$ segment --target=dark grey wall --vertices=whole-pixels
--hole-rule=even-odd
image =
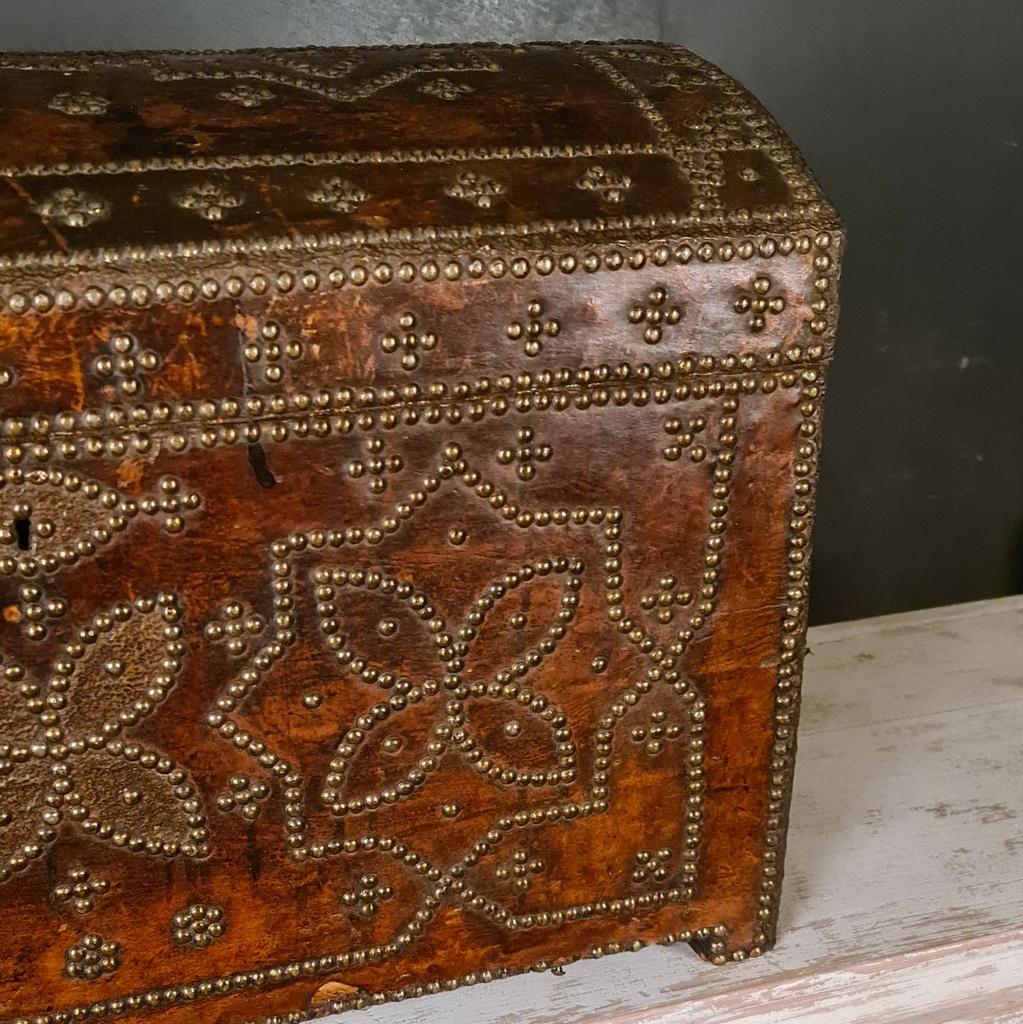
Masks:
[[[812,612],[818,622],[982,598],[1023,590],[1023,49],[1023,15],[1019,3],[984,0],[718,0],[703,4],[668,3],[665,31],[735,75],[758,95],[799,144],[846,223],[849,235],[838,346],[829,391],[815,549]]]
[[[380,0],[375,4],[315,0],[0,0],[0,45],[5,49],[209,47],[492,39],[659,37],[680,41],[721,65],[755,91],[802,147],[850,231],[839,348],[831,379],[815,556],[813,618],[828,621],[1023,591],[1023,15],[1015,0],[593,0],[576,3],[536,0]]]
[[[642,0],[590,0],[568,4],[555,0],[253,0],[0,0],[0,49],[44,49],[217,48],[260,46],[332,45],[453,41],[657,37],[660,27],[661,3]]]

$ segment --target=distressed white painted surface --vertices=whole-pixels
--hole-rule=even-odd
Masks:
[[[334,1022],[401,1024],[599,1024],[606,1021],[652,1024],[1015,1024],[1023,1023],[1023,597],[1005,599],[824,627],[811,631],[779,946],[758,960],[716,969],[698,960],[688,947],[659,947],[570,966],[565,977],[531,975],[330,1019]]]

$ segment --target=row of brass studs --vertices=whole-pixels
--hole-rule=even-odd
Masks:
[[[377,244],[395,246],[417,242],[431,250],[438,240],[492,239],[563,236],[566,248],[574,248],[580,241],[599,246],[602,238],[625,234],[653,233],[664,236],[700,227],[703,234],[732,234],[736,228],[777,232],[806,229],[806,222],[826,223],[833,218],[822,202],[814,200],[789,206],[776,205],[727,212],[719,204],[709,206],[709,212],[614,215],[560,222],[547,220],[518,224],[500,222],[416,229],[357,229],[333,235],[311,233],[297,240],[292,236],[225,240],[214,238],[154,246],[126,245],[118,250],[105,250],[105,263],[126,265],[189,260],[198,255],[217,257],[265,254],[286,255],[302,249],[312,257],[341,247],[351,250]],[[41,217],[78,230],[110,218],[111,202],[72,185],[56,189],[32,208]],[[215,223],[244,203],[244,196],[210,180],[176,195],[177,205]],[[309,201],[342,212],[351,212],[370,195],[365,190],[341,176],[332,176],[305,195]],[[606,204],[621,203],[633,182],[626,174],[599,165],[578,179],[575,186],[595,193]],[[485,175],[460,176],[442,192],[487,210],[505,190],[499,183]],[[717,187],[725,176],[720,152],[687,149],[684,173],[704,189]],[[75,250],[46,255],[55,265],[99,264],[89,250]],[[0,269],[40,266],[42,258],[32,253],[0,256]],[[503,259],[489,263],[491,276],[502,276],[509,268]],[[131,301],[138,305],[138,293],[149,287],[141,281],[130,288]],[[114,304],[124,304],[118,297],[130,291],[119,286],[110,293]],[[209,298],[210,279],[203,280],[203,296]],[[46,292],[39,292],[35,303],[46,304]],[[526,256],[514,256],[514,262],[529,265]],[[335,267],[330,284],[339,286],[333,276],[346,272]],[[476,257],[465,267],[471,277]],[[190,288],[182,286],[178,297],[188,294]],[[57,306],[67,301],[61,289]],[[757,171],[746,167],[746,177]],[[403,263],[414,274],[415,265]]]
[[[32,207],[35,213],[47,223],[53,222],[69,228],[82,229],[108,219],[114,211],[110,202],[77,186],[64,185],[46,196]],[[229,212],[245,205],[246,196],[215,181],[203,181],[191,186],[174,197],[174,203],[181,208],[213,223],[222,221]],[[308,200],[340,213],[351,213],[371,196],[365,189],[339,176],[331,176],[307,193]],[[622,172],[594,164],[578,178],[575,185],[578,189],[596,194],[602,201],[612,204],[622,203],[632,186],[631,178]],[[443,190],[446,195],[468,201],[479,209],[488,209],[507,189],[492,178],[470,172],[462,175]]]
[[[277,94],[261,82],[312,93],[326,99],[349,102],[366,97],[420,74],[436,75],[439,71],[460,72],[499,71],[499,65],[462,47],[465,60],[454,61],[432,58],[391,70],[366,81],[344,87],[332,85],[329,80],[345,79],[358,64],[353,60],[336,61],[330,68],[323,69],[309,62],[268,54],[263,57],[262,66],[245,68],[186,68],[158,62],[141,55],[117,65],[109,57],[100,61],[109,66],[139,65],[148,68],[156,82],[174,82],[195,79],[238,83],[216,94],[217,99],[249,108],[257,108],[275,99]],[[49,108],[70,116],[100,116],[106,113],[111,102],[108,98],[85,92],[67,92],[54,95],[49,104]],[[419,91],[447,101],[473,91],[473,86],[438,76],[420,85]],[[26,70],[41,70],[40,64],[23,61],[7,61],[3,66]],[[66,75],[86,69],[67,59],[61,65]],[[113,164],[117,170],[127,168],[128,163]]]
[[[497,72],[503,69],[498,64],[467,46],[452,47],[453,59],[430,57],[404,65],[397,66],[357,83],[344,85],[332,85],[331,80],[347,77],[348,71],[341,72],[341,64],[332,75],[321,75],[310,69],[299,75],[288,74],[289,65],[281,62],[281,70],[267,66],[268,61],[257,67],[227,69],[218,65],[208,69],[188,68],[177,65],[147,63],[155,81],[162,82],[184,81],[193,79],[219,81],[246,80],[280,85],[311,93],[323,98],[341,102],[354,102],[420,75],[437,75],[441,73],[476,72]],[[145,58],[132,58],[143,63]]]
[[[755,954],[771,941],[776,924],[787,811],[794,765],[795,734],[799,710],[799,693],[805,645],[810,539],[813,493],[817,471],[819,405],[822,394],[820,374],[808,368],[801,375],[801,421],[794,468],[794,495],[790,510],[786,553],[787,569],[784,615],[781,625],[781,650],[775,688],[773,738],[767,812],[767,823],[758,914],[761,926],[749,954]]]
[[[244,277],[231,270],[192,281],[187,278],[176,283],[164,279],[106,286],[96,283],[87,284],[77,292],[61,286],[53,290],[15,291],[0,297],[0,314],[42,314],[54,310],[72,310],[80,304],[86,308],[142,308],[152,304],[183,303],[241,297],[247,294],[261,297],[274,293],[285,295],[297,290],[312,293],[324,288],[361,287],[367,284],[411,283],[418,279],[424,281],[514,277],[521,280],[533,272],[543,277],[558,272],[569,275],[578,269],[591,274],[602,270],[639,269],[646,266],[686,265],[695,260],[701,262],[743,260],[826,251],[833,242],[829,232],[821,232],[814,236],[799,234],[720,242],[693,240],[674,244],[624,250],[616,248],[573,254],[481,258],[442,256],[371,265],[361,262],[326,269],[282,270],[275,273],[256,272]],[[134,259],[143,260],[146,250],[138,250]],[[293,253],[295,242],[289,238],[287,251]],[[636,218],[632,230],[642,226],[642,218]]]
[[[95,359],[93,370],[100,379],[113,381],[121,395],[127,398],[141,396],[143,389],[143,375],[155,372],[160,366],[159,356],[151,350],[142,349],[135,337],[127,332],[115,332],[108,344],[111,353]],[[259,338],[245,343],[243,351],[248,373],[273,384],[280,384],[285,374],[284,359],[298,360],[304,352],[298,341],[281,341],[281,324],[268,319],[260,324]],[[433,331],[414,331],[417,323],[414,313],[404,312],[399,319],[398,331],[385,334],[380,341],[381,350],[388,355],[399,355],[401,369],[411,371],[419,367],[422,352],[433,351],[439,339]],[[662,341],[665,326],[676,326],[682,318],[681,306],[667,305],[668,293],[664,285],[658,285],[649,292],[648,305],[636,304],[629,309],[628,318],[631,323],[644,325],[643,339],[650,345]],[[561,332],[561,322],[555,318],[543,319],[544,305],[538,297],[528,304],[526,321],[514,320],[506,328],[507,336],[513,340],[524,339],[523,353],[536,358],[543,350],[542,334],[553,339]],[[772,286],[770,278],[762,274],[756,276],[751,285],[752,297],[745,293],[733,304],[738,313],[753,312],[748,323],[754,334],[765,329],[767,312],[778,314],[786,308],[784,298],[768,294]]]
[[[593,947],[579,954],[550,960],[542,959],[522,968],[500,967],[471,972],[462,976],[441,981],[421,982],[400,988],[370,993],[360,991],[355,994],[333,999],[310,1010],[301,1010],[282,1015],[276,1014],[250,1023],[255,1024],[300,1024],[320,1014],[336,1014],[439,993],[536,972],[550,971],[562,974],[564,967],[584,959],[595,959],[627,952],[637,952],[651,944],[644,940],[624,940]],[[671,933],[656,941],[660,945],[670,945],[683,942],[704,942],[715,936],[727,935],[724,925],[711,928]]]
[[[454,425],[514,411],[585,409],[595,406],[660,404],[715,395],[730,378],[743,393],[792,385],[800,363],[821,361],[826,353],[823,343],[772,350],[758,359],[752,353],[719,357],[690,355],[655,365],[646,363],[522,373],[453,384],[436,383],[424,390],[417,385],[334,389],[308,393],[180,403],[175,407],[163,404],[131,412],[109,407],[103,415],[92,413],[33,417],[29,431],[21,420],[7,420],[0,429],[10,440],[0,448],[0,458],[15,465],[30,457],[37,462],[83,456],[116,458],[152,452],[155,438],[164,439],[171,453],[181,453],[194,445],[203,449],[268,440],[278,443],[294,438],[316,439],[357,430],[370,432],[420,423]],[[758,371],[761,366],[774,370],[787,365],[794,369],[762,377]],[[717,380],[706,379],[715,370],[723,375]]]
[[[456,165],[467,162],[490,163],[497,161],[587,159],[641,156],[671,156],[666,149],[648,141],[626,142],[612,143],[571,143],[535,145],[416,148],[395,148],[384,150],[325,151],[317,153],[266,152],[253,154],[149,156],[128,161],[83,162],[0,167],[0,177],[74,178],[169,171],[224,171],[275,168],[418,164]],[[173,257],[173,251],[167,250],[166,257]]]

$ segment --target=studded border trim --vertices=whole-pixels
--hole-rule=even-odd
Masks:
[[[22,167],[0,166],[0,177],[53,177],[127,175],[153,171],[231,170],[259,167],[274,167],[399,164],[412,163],[459,163],[469,161],[540,159],[573,159],[606,156],[672,156],[671,150],[651,142],[640,143],[623,142],[600,144],[564,144],[556,146],[472,147],[417,149],[327,151],[319,153],[270,153],[217,156],[150,157],[122,162],[37,164]]]
[[[369,285],[403,284],[528,277],[628,269],[678,264],[722,262],[817,252],[826,258],[838,226],[821,225],[808,232],[712,238],[683,237],[668,243],[664,235],[675,235],[664,225],[648,225],[645,233],[653,238],[611,247],[596,241],[591,248],[531,252],[526,250],[514,255],[461,255],[440,250],[419,258],[387,254],[367,245],[365,255],[326,264],[316,246],[307,251],[301,242],[290,240],[280,248],[237,253],[236,266],[182,267],[167,257],[167,263],[125,282],[125,273],[114,270],[93,275],[64,270],[41,286],[36,275],[24,275],[24,281],[0,286],[0,316],[36,315],[80,309],[140,309],[157,305],[306,294]],[[822,294],[833,290],[826,266],[814,288]],[[823,333],[833,321],[823,311],[815,333]],[[272,270],[260,265],[272,257],[280,269]]]
[[[841,226],[800,154],[763,106],[739,84],[713,64],[675,44],[627,40],[603,44],[554,42],[537,44],[575,53],[633,103],[659,138],[660,144],[626,144],[622,152],[668,155],[692,181],[699,201],[693,211],[566,221],[541,220],[520,224],[445,226],[279,237],[211,240],[149,246],[128,245],[110,249],[0,256],[0,271],[35,269],[47,275],[62,267],[92,267],[211,258],[223,262],[270,253],[348,253],[369,247],[389,248],[408,255],[430,252],[439,242],[470,244],[514,238],[565,238],[566,244],[595,243],[609,232],[641,235],[645,231],[698,229],[703,233],[756,227],[761,230],[837,229]],[[687,61],[707,74],[733,101],[744,105],[758,142],[789,180],[795,196],[791,205],[748,211],[724,211],[714,202],[711,178],[701,147],[684,146],[675,137],[666,118],[636,84],[606,57],[629,45],[642,45]],[[395,151],[361,154],[284,154],[274,158],[262,155],[200,159],[139,160],[117,163],[0,168],[0,178],[57,173],[61,175],[139,173],[154,169],[190,169],[198,167],[258,166],[277,161],[284,165],[329,163],[334,161],[387,162],[568,156],[617,151],[619,147],[580,144],[556,149],[520,147],[513,151],[487,150],[434,156],[428,151]],[[9,54],[0,59],[0,69],[86,70],[99,63],[114,67],[178,56],[272,56],[275,50],[144,52],[122,56],[107,53]],[[469,44],[465,50],[520,52],[522,45]],[[339,52],[358,53],[361,48],[346,48]]]
[[[331,1014],[341,1013],[459,989],[493,981],[548,971],[563,973],[564,967],[582,960],[602,958],[606,956],[639,951],[651,945],[667,946],[688,941],[699,952],[707,941],[721,941],[728,933],[724,925],[718,925],[704,929],[671,933],[655,941],[627,940],[594,947],[579,955],[546,960],[542,959],[522,968],[500,968],[471,972],[448,981],[417,984],[371,994],[360,992],[320,1004],[314,1002],[308,1009],[262,1018],[247,1024],[297,1024]]]

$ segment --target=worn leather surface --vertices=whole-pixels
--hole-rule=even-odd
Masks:
[[[773,940],[794,742],[823,377],[834,328],[839,230],[798,156],[753,101],[719,72],[675,47],[605,46],[3,58],[0,363],[5,442],[0,511],[3,677],[0,683],[1,1020],[58,1022],[101,1011],[105,1019],[245,1021],[356,1005],[661,941],[689,940],[717,962],[763,951]]]

